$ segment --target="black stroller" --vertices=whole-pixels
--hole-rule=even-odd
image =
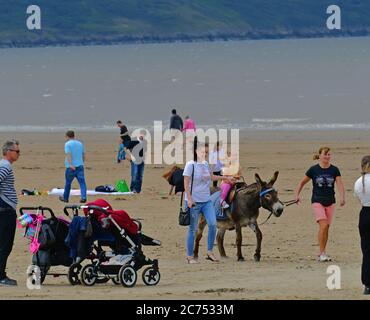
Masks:
[[[42,284],[48,274],[55,277],[63,276],[67,276],[71,284],[75,285],[80,283],[76,268],[73,268],[73,260],[69,254],[69,249],[65,244],[65,239],[68,233],[70,222],[60,217],[56,217],[52,209],[40,206],[38,207],[24,207],[20,208],[20,216],[17,220],[18,225],[25,228],[24,236],[30,240],[30,250],[32,254],[32,265],[28,272],[28,278],[32,284]],[[48,270],[53,266],[65,266],[69,268],[67,273],[53,273]],[[48,219],[46,213],[51,216]]]
[[[85,247],[79,250],[79,256],[74,259],[70,256],[70,249],[66,244],[65,240],[69,232],[71,222],[61,217],[56,217],[52,209],[40,206],[38,207],[24,207],[20,209],[20,216],[17,220],[19,226],[25,228],[24,236],[30,240],[30,250],[32,254],[32,266],[28,269],[27,276],[29,280],[32,284],[42,284],[47,276],[59,277],[60,276],[67,276],[71,285],[76,285],[81,284],[79,277],[82,266],[82,262],[87,259],[91,261],[91,263],[97,259],[99,252],[99,248],[95,246],[91,247],[88,251],[84,251]],[[54,266],[63,266],[68,267],[67,273],[54,272],[50,272],[50,268]],[[105,277],[101,277],[96,280],[96,283],[104,283],[110,280]],[[86,234],[82,233],[78,237],[82,244]],[[51,216],[48,219],[46,213]]]
[[[126,287],[134,287],[137,281],[137,271],[146,266],[142,273],[142,279],[145,284],[150,286],[157,285],[160,280],[160,274],[157,259],[152,260],[147,258],[143,253],[142,249],[142,245],[158,246],[161,242],[144,235],[141,231],[141,223],[135,219],[131,219],[125,211],[114,211],[104,199],[99,199],[94,202],[84,205],[70,205],[65,207],[64,211],[66,215],[74,214],[72,215],[78,218],[79,210],[83,210],[85,214],[90,220],[92,228],[92,234],[90,238],[86,238],[86,244],[92,252],[92,248],[96,253],[95,257],[90,264],[85,265],[80,272],[80,279],[83,284],[87,286],[92,286],[97,283],[111,280],[116,284],[121,284]],[[111,251],[103,250],[101,246],[109,246]]]

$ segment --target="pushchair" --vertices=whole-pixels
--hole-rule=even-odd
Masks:
[[[28,268],[27,273],[28,280],[34,285],[41,284],[45,281],[46,276],[50,276],[57,277],[66,275],[71,285],[77,285],[81,283],[79,277],[82,266],[82,262],[87,259],[92,263],[98,258],[98,254],[103,250],[98,246],[92,246],[86,250],[82,245],[79,249],[77,256],[73,258],[70,253],[71,249],[67,246],[65,241],[69,233],[71,222],[61,217],[57,217],[51,208],[39,206],[37,207],[24,207],[20,208],[20,215],[17,221],[18,227],[25,228],[24,236],[30,240],[29,250],[32,255],[32,265]],[[67,272],[50,272],[50,268],[55,266],[63,266],[68,267]],[[96,279],[96,283],[104,283],[110,280],[104,276]],[[85,233],[79,233],[79,242],[83,244],[85,237]],[[114,241],[114,237],[108,233],[108,239],[100,238],[103,240],[110,241]]]
[[[32,266],[28,270],[27,275],[32,284],[42,284],[48,274],[55,277],[63,276],[67,276],[72,285],[80,284],[79,275],[75,268],[71,267],[74,261],[69,254],[69,249],[65,244],[65,239],[68,233],[70,222],[60,217],[56,217],[52,209],[40,206],[38,207],[24,207],[20,208],[20,217],[16,220],[19,227],[25,228],[24,236],[30,240],[30,251],[32,255]],[[49,272],[51,266],[65,266],[69,268],[67,273]],[[51,215],[48,219],[46,215]]]
[[[144,235],[141,231],[142,224],[137,220],[131,219],[127,213],[123,210],[115,211],[104,199],[99,199],[93,202],[83,205],[69,205],[64,208],[65,215],[79,216],[79,210],[83,210],[86,217],[90,219],[92,230],[92,236],[86,239],[87,245],[94,249],[97,254],[90,264],[85,265],[80,272],[80,279],[82,283],[87,286],[93,286],[100,278],[100,282],[112,280],[116,284],[121,284],[126,287],[134,287],[137,281],[137,273],[143,266],[149,266],[142,271],[142,279],[145,284],[150,286],[157,285],[160,280],[160,274],[157,259],[152,260],[146,257],[142,250],[142,245],[158,246],[161,242]],[[109,251],[101,249],[104,246],[109,246],[111,250]]]

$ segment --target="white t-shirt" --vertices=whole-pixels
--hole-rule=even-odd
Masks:
[[[190,177],[190,182],[189,189],[191,186],[191,178],[193,171],[193,164],[194,166],[194,179],[192,193],[192,200],[195,202],[206,202],[210,200],[210,195],[211,175],[209,166],[208,162],[204,161],[200,163],[198,162],[190,161],[186,163],[184,170],[183,175]],[[187,196],[185,192],[185,201],[188,201]]]
[[[366,174],[365,177],[365,192],[363,192],[362,176],[355,182],[354,187],[354,194],[360,201],[362,205],[362,206],[369,207],[370,207],[370,174]]]
[[[210,166],[213,170],[213,172],[218,172],[222,170],[223,164],[220,159],[224,159],[225,158],[225,154],[223,149],[220,149],[217,153],[217,151],[212,152],[210,155]]]

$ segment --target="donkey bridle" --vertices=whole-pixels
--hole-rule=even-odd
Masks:
[[[272,187],[264,190],[260,192],[259,197],[260,195],[260,202],[262,208],[263,206],[262,207],[261,197],[263,196],[269,192],[274,191],[276,191],[276,189]],[[283,202],[279,200],[280,203],[285,207],[292,205],[296,203],[298,202],[295,200],[291,200],[284,202]],[[270,211],[270,213],[268,217],[264,222],[259,224],[259,225],[263,225],[265,223],[269,220],[273,213],[272,209],[270,209],[264,208]]]

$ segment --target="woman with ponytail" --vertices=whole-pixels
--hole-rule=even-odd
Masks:
[[[332,222],[335,206],[335,195],[334,184],[336,183],[339,190],[340,198],[340,206],[345,206],[345,193],[343,184],[341,178],[341,174],[338,168],[330,163],[331,157],[330,148],[326,147],[322,147],[317,155],[314,156],[313,160],[319,160],[319,163],[311,167],[306,173],[304,177],[298,185],[296,190],[295,197],[298,205],[301,201],[300,194],[305,184],[312,180],[313,190],[311,200],[313,210],[316,222],[319,224],[319,229],[318,238],[320,250],[318,257],[318,262],[331,261],[331,259],[326,253],[326,247],[328,239],[329,228]]]
[[[194,241],[200,213],[202,213],[207,221],[208,229],[207,254],[205,258],[216,263],[218,261],[213,252],[213,247],[216,235],[217,225],[215,211],[211,200],[210,189],[211,181],[220,180],[225,180],[232,181],[232,179],[213,175],[212,171],[209,166],[206,160],[206,144],[198,142],[197,137],[194,138],[194,159],[186,163],[183,174],[184,178],[185,200],[185,204],[190,210],[190,223],[186,240],[187,262],[191,264],[199,262],[194,257]]]
[[[370,294],[370,156],[363,156],[361,163],[361,170],[362,168],[361,177],[355,182],[354,189],[354,193],[356,197],[360,200],[362,207],[360,212],[359,223],[359,231],[361,239],[361,247],[363,256],[362,265],[362,271],[361,276],[362,282],[365,288],[364,290],[364,294]]]

